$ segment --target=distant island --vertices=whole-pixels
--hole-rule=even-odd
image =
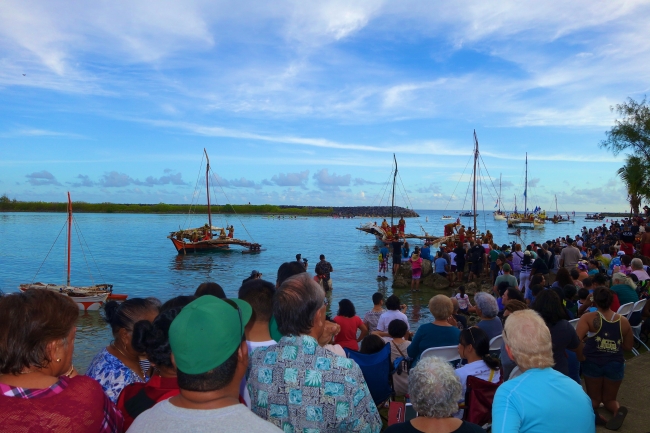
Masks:
[[[224,205],[213,205],[211,209],[213,214],[234,214],[316,216],[339,217],[347,218],[358,216],[372,218],[389,218],[391,214],[391,206],[360,206],[338,207],[283,205],[274,205],[226,204]],[[146,214],[184,214],[190,212],[198,214],[207,214],[207,205],[169,204],[164,203],[152,204],[88,203],[84,202],[73,202],[73,209],[75,213],[123,213]],[[67,202],[31,202],[12,200],[3,194],[0,198],[0,212],[67,212]],[[394,210],[395,217],[419,217],[417,213],[412,210],[396,206]]]

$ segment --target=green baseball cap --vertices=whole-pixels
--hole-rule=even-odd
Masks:
[[[221,299],[214,296],[202,296],[184,307],[177,317],[173,321],[169,330],[169,338],[170,344],[177,368],[187,374],[200,374],[205,373],[217,367],[227,360],[241,344],[244,328],[252,316],[252,308],[247,302],[239,299]]]

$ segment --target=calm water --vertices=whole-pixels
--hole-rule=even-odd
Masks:
[[[369,219],[339,219],[318,217],[302,219],[271,219],[259,216],[243,216],[239,219],[216,216],[212,225],[234,224],[236,238],[250,239],[245,230],[267,250],[259,254],[241,254],[239,249],[183,256],[177,254],[170,240],[166,238],[170,231],[183,227],[203,225],[204,216],[195,216],[190,224],[184,215],[75,214],[80,233],[73,229],[72,284],[112,283],[116,293],[127,293],[131,297],[155,296],[164,301],[174,296],[192,294],[197,286],[204,281],[217,281],[229,296],[235,296],[242,281],[253,269],[263,273],[263,278],[274,282],[278,266],[283,262],[294,260],[297,253],[309,259],[309,271],[313,270],[320,254],[325,254],[335,271],[332,275],[334,289],[331,299],[335,311],[338,300],[347,297],[355,303],[359,316],[372,307],[371,295],[376,291],[392,295],[391,280],[377,283],[376,274],[378,249],[373,237],[354,229]],[[36,281],[61,284],[65,282],[65,224],[66,214],[2,213],[0,217],[0,234],[4,247],[0,249],[0,289],[6,292],[16,291],[19,284]],[[98,312],[89,312],[80,317],[74,361],[83,372],[93,355],[112,340],[110,333]],[[593,227],[602,223],[583,220],[583,214],[577,214],[577,223],[549,225],[543,230],[524,232],[521,239],[525,242],[536,241],[540,242],[560,236],[575,235],[582,226]],[[414,325],[431,320],[427,305],[434,292],[425,290],[412,296],[407,290],[399,290],[395,293],[410,307],[407,314]],[[444,224],[451,221],[441,221],[442,211],[418,211],[422,217],[407,219],[407,232],[422,234],[422,227],[430,234],[442,235]],[[505,221],[494,221],[490,213],[478,218],[479,231],[491,230],[498,244],[508,243],[519,239],[507,234]],[[469,218],[463,218],[463,224],[470,225]],[[411,247],[421,243],[413,241]],[[80,242],[85,245],[82,252]]]

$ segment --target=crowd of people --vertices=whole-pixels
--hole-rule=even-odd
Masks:
[[[594,432],[596,424],[619,429],[628,411],[616,399],[624,374],[624,352],[633,349],[633,330],[648,314],[647,308],[631,319],[617,313],[619,306],[647,297],[648,275],[644,267],[647,232],[630,229],[639,225],[631,220],[538,245],[503,247],[473,242],[435,253],[435,261],[455,253],[456,269],[444,268],[460,282],[487,277],[491,290],[470,297],[462,284],[453,296],[433,295],[428,306],[433,319],[412,333],[405,306],[395,294],[374,293],[367,312],[359,314],[350,299],[340,299],[335,314],[328,315],[326,291],[331,289],[331,265],[321,256],[316,279],[307,272],[307,262],[299,257],[278,267],[275,283],[267,281],[256,271],[240,285],[237,298],[228,298],[217,282],[202,283],[192,295],[174,297],[163,303],[154,298],[132,298],[122,302],[107,302],[103,313],[114,337],[93,359],[83,376],[72,364],[78,311],[75,302],[52,291],[34,289],[0,297],[0,432],[64,432],[240,432],[380,432],[384,427],[379,412],[381,407],[368,386],[376,372],[364,370],[349,356],[352,352],[370,356],[388,351],[392,371],[388,378],[396,395],[408,397],[418,416],[386,428],[387,432],[479,432],[483,429],[467,420],[466,395],[470,376],[498,386],[491,411],[493,431],[548,432]],[[458,366],[424,353],[430,348],[457,346]],[[408,259],[415,263],[422,259],[419,247]],[[503,338],[499,350],[490,347],[497,336]],[[468,327],[472,314],[478,325]],[[603,417],[601,404],[610,415]]]

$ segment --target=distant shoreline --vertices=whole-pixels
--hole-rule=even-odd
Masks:
[[[299,216],[352,217],[356,216],[374,218],[387,218],[391,216],[391,208],[387,206],[361,206],[339,207],[287,205],[272,205],[268,204],[260,205],[234,205],[227,204],[211,206],[212,214],[280,215]],[[73,202],[72,208],[75,213],[116,213],[139,214],[185,214],[191,211],[196,214],[207,214],[207,205],[167,204],[163,203],[155,204],[132,204]],[[55,202],[28,202],[9,200],[0,200],[0,212],[18,212],[63,213],[67,211],[67,203]],[[415,211],[395,206],[394,217],[419,217]]]

